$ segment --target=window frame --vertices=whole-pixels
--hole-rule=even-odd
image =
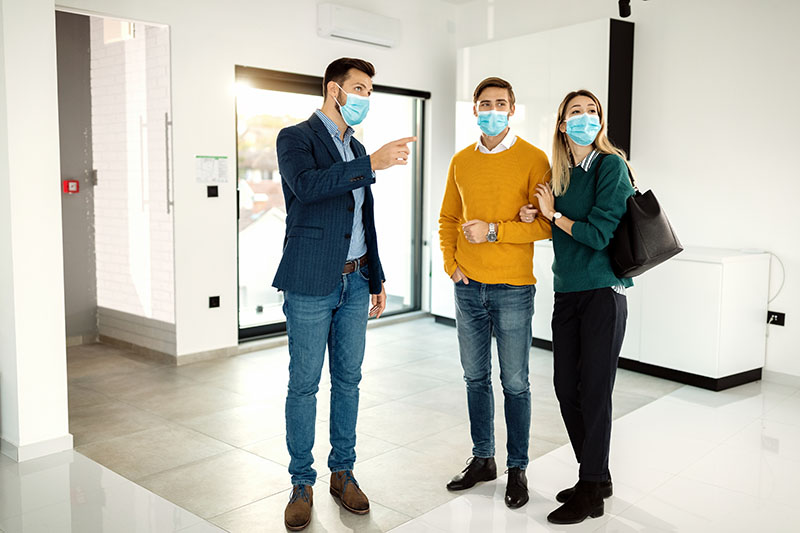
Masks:
[[[412,305],[408,308],[384,313],[384,316],[392,316],[418,311],[422,308],[423,212],[424,162],[425,155],[424,142],[427,101],[432,97],[430,92],[384,85],[373,85],[373,92],[405,96],[416,99],[414,123],[417,134],[417,155],[413,171],[412,210],[413,208],[412,249],[413,258]],[[322,77],[246,66],[235,65],[235,82],[259,89],[322,96]],[[281,335],[286,331],[286,322],[242,327],[240,321],[239,282],[239,232],[237,223],[237,276],[236,281],[238,338],[240,342]],[[236,220],[240,215],[238,188],[239,177],[238,158],[238,133],[236,139],[237,152],[236,179],[237,189]],[[234,107],[235,131],[238,131],[238,106]]]

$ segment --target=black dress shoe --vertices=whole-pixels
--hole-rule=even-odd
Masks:
[[[600,492],[601,496],[605,499],[611,497],[613,494],[613,485],[611,479],[600,483]],[[575,490],[575,486],[563,490],[556,495],[556,500],[561,503],[565,503],[574,494]]]
[[[510,468],[508,471],[508,478],[505,496],[505,504],[510,508],[515,509],[521,507],[527,503],[529,499],[525,470],[520,468]]]
[[[547,520],[552,523],[557,524],[577,524],[589,517],[594,518],[601,517],[604,513],[604,501],[600,489],[601,482],[593,482],[580,480],[576,485],[574,493],[567,502],[548,515]]]
[[[472,457],[463,471],[455,476],[447,485],[448,490],[455,491],[469,489],[479,482],[493,480],[497,478],[496,464],[493,457],[486,458]]]

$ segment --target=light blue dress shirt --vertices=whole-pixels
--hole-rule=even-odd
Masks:
[[[352,191],[355,202],[355,206],[349,251],[347,257],[348,261],[359,258],[364,255],[367,251],[363,221],[363,216],[364,188],[360,187]],[[350,143],[354,131],[349,125],[342,140],[340,137],[338,126],[318,108],[315,112],[331,135],[334,143],[343,161],[348,162],[355,159]]]

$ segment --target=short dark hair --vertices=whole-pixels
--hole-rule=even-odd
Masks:
[[[509,105],[515,105],[515,97],[513,89],[509,82],[499,77],[488,77],[479,83],[475,89],[473,96],[473,103],[478,103],[478,98],[482,91],[490,87],[495,87],[507,89],[509,94]]]
[[[323,97],[327,97],[327,88],[328,82],[333,81],[340,85],[347,79],[348,72],[352,69],[358,70],[366,74],[371,78],[375,76],[375,67],[369,62],[361,59],[344,57],[336,60],[329,64],[326,69],[323,81]]]

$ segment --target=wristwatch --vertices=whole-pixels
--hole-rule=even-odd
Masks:
[[[561,213],[556,211],[553,215],[551,220],[551,224],[555,225],[558,219],[562,217],[562,215]]]
[[[486,237],[488,242],[496,242],[497,240],[497,225],[494,223],[489,223],[489,227],[487,237]]]

